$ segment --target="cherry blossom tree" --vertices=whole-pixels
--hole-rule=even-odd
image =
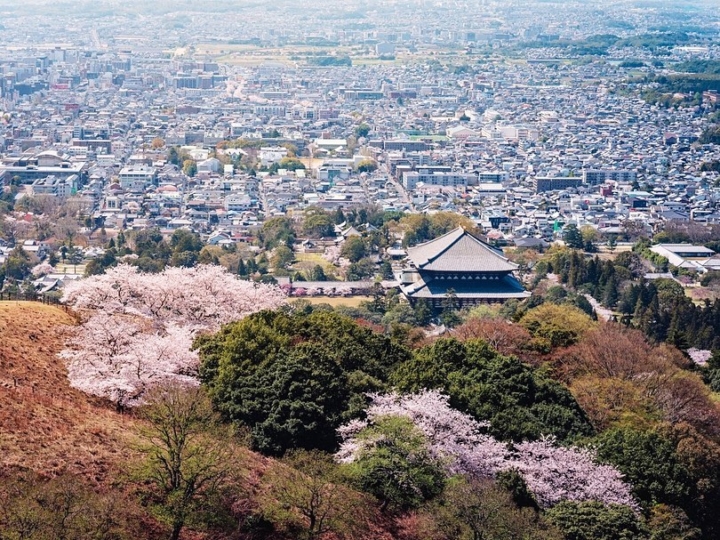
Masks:
[[[705,366],[712,355],[712,351],[708,350],[704,350],[695,348],[691,348],[686,351],[687,354],[694,363],[701,366]]]
[[[506,460],[507,449],[505,445],[482,433],[488,424],[474,419],[450,407],[448,403],[449,398],[435,390],[431,391],[426,390],[416,394],[399,395],[394,393],[382,395],[370,394],[371,403],[366,411],[367,419],[363,421],[355,420],[340,428],[339,433],[344,441],[337,455],[337,459],[342,462],[351,462],[365,443],[358,440],[357,434],[379,418],[387,416],[401,416],[408,417],[427,439],[430,453],[434,458],[446,463],[449,474],[470,474],[478,476],[494,476],[503,466]]]
[[[32,268],[31,272],[34,277],[41,277],[55,272],[55,268],[47,262],[44,262],[37,265]]]
[[[137,267],[125,264],[107,269],[106,274],[96,275],[85,279],[67,283],[63,292],[62,302],[78,311],[91,310],[103,311],[107,313],[121,312],[131,305],[133,298],[142,294],[144,278],[138,271]]]
[[[538,441],[524,442],[516,446],[513,457],[507,462],[507,468],[514,468],[520,472],[541,507],[548,508],[562,501],[598,501],[607,504],[618,504],[628,506],[635,510],[639,509],[631,493],[631,487],[623,481],[621,473],[612,466],[595,463],[596,457],[593,450],[558,446],[551,436]]]
[[[142,324],[129,318],[100,313],[88,320],[77,334],[69,340],[68,346],[60,355],[66,362],[71,386],[89,394],[108,398],[122,408],[141,405],[145,392],[153,386],[169,383],[189,385],[197,385],[198,355],[191,348],[193,335],[182,328],[170,323],[162,332],[145,332]]]
[[[60,356],[67,362],[69,380],[72,386],[90,394],[108,398],[120,407],[139,406],[148,389],[163,383],[197,384],[198,355],[190,349],[197,332],[218,330],[221,325],[261,310],[277,308],[285,302],[285,295],[276,287],[237,279],[219,266],[203,265],[193,268],[169,268],[158,274],[144,274],[131,265],[118,265],[105,273],[67,284],[62,300],[82,314],[84,322],[77,329]]]
[[[395,393],[381,395],[372,393],[365,420],[354,420],[339,428],[338,432],[343,441],[335,459],[342,463],[350,463],[377,441],[360,435],[364,430],[384,417],[397,416],[408,418],[425,436],[430,454],[445,465],[447,474],[453,475],[460,474],[472,477],[493,477],[501,471],[516,470],[521,474],[540,505],[547,508],[564,500],[583,501],[597,501],[607,504],[623,504],[637,511],[638,507],[631,494],[631,487],[623,481],[621,473],[612,466],[596,463],[593,450],[558,446],[553,438],[544,438],[538,441],[519,443],[512,449],[483,432],[488,425],[449,407],[448,397],[437,392],[426,390],[416,394],[399,395]]]
[[[341,250],[341,246],[330,246],[325,249],[322,257],[329,262],[335,264],[339,264]]]
[[[171,267],[158,274],[143,274],[132,265],[119,265],[102,274],[67,284],[62,301],[77,310],[103,311],[110,313],[122,312],[143,315],[162,323],[173,322],[181,326],[190,326],[197,329],[216,330],[223,324],[263,309],[274,309],[285,303],[285,296],[278,287],[238,279],[218,265],[202,265],[192,268],[179,268]]]

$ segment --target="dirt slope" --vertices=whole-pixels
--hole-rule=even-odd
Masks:
[[[0,465],[25,467],[46,474],[56,474],[65,471],[84,476],[93,483],[106,481],[111,474],[117,472],[116,464],[130,457],[128,448],[132,438],[134,420],[126,415],[120,415],[69,386],[64,365],[55,355],[61,350],[65,332],[75,323],[74,319],[60,308],[29,302],[0,302]]]

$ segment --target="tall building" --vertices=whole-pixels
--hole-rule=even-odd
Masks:
[[[615,170],[604,169],[600,170],[583,170],[583,182],[590,185],[595,185],[602,184],[608,181],[627,182],[634,182],[637,178],[637,174],[635,171],[627,170]]]

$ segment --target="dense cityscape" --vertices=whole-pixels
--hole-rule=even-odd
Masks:
[[[422,0],[313,3],[180,0],[176,2],[0,0],[0,457],[0,538],[457,539],[719,539],[720,533],[720,299],[720,15],[714,1],[609,0],[605,2]]]

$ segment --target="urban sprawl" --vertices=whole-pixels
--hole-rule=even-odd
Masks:
[[[188,231],[207,248],[199,262],[218,262],[243,275],[273,274],[271,279],[311,294],[348,294],[371,287],[375,279],[397,286],[412,300],[423,262],[408,254],[407,227],[381,228],[393,217],[450,213],[467,218],[452,225],[475,226],[483,247],[544,249],[582,231],[580,248],[609,251],[669,228],[707,231],[720,222],[720,93],[720,16],[691,4],[660,8],[634,2],[611,2],[606,5],[538,3],[531,11],[523,2],[453,3],[326,4],[307,11],[286,4],[236,7],[221,2],[208,12],[180,3],[175,10],[160,3],[146,13],[134,5],[105,14],[102,2],[81,13],[56,6],[36,11],[3,6],[0,52],[0,233],[0,264],[5,266],[5,291],[29,281],[37,291],[50,292],[102,265],[108,250],[132,263],[135,256],[118,251],[135,235],[189,240],[177,231]],[[720,267],[713,249],[671,242],[651,248],[674,266],[692,271],[697,278]],[[267,240],[268,230],[284,221],[294,224],[287,257]],[[7,267],[21,248],[31,266],[50,261],[46,271],[23,277]],[[504,272],[516,269],[498,251],[494,264]],[[447,226],[445,242],[458,242],[462,232]],[[178,265],[199,261],[176,253]],[[355,236],[365,244],[342,249]],[[372,240],[382,228],[383,241]]]

